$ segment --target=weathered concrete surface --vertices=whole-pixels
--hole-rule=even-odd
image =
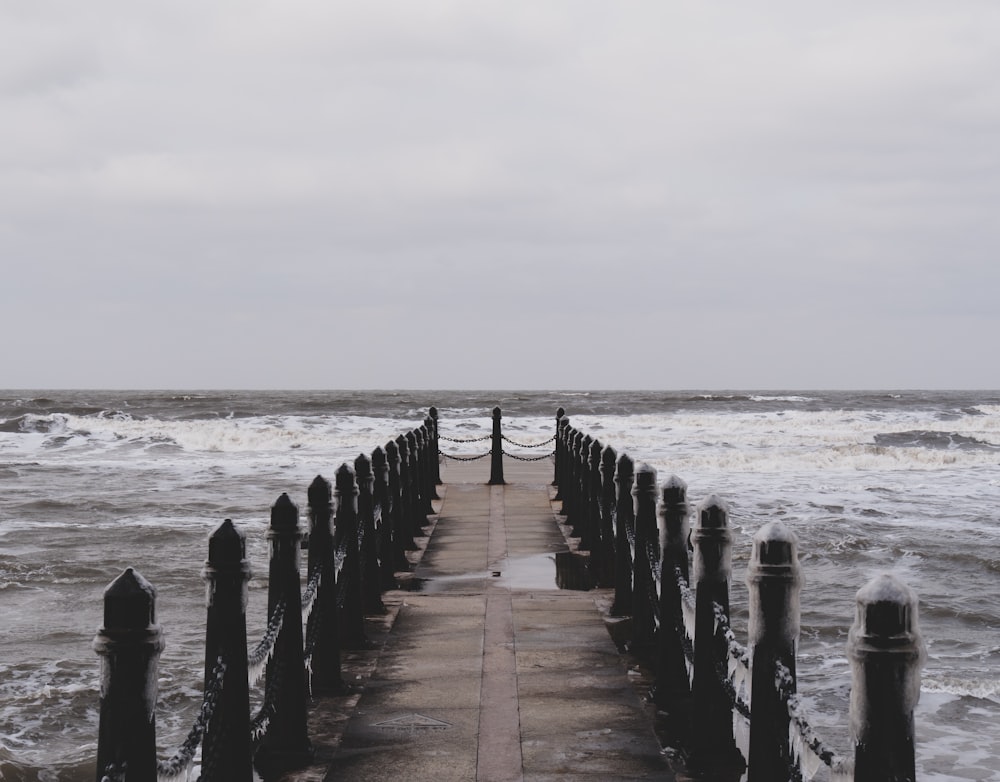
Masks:
[[[446,486],[435,528],[412,576],[412,590],[387,593],[388,616],[376,618],[371,636],[380,649],[345,655],[345,676],[358,676],[359,694],[316,703],[315,727],[338,735],[313,738],[319,765],[285,779],[470,781],[492,782],[582,779],[619,780],[683,780],[669,767],[653,732],[653,709],[641,700],[632,673],[610,638],[597,603],[607,602],[607,593],[563,591],[556,587],[555,554],[568,548],[550,503],[552,464],[504,461],[506,486],[486,486],[488,475],[482,463],[445,463],[442,473]]]

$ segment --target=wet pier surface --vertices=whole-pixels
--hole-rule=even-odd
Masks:
[[[607,780],[677,780],[654,737],[651,707],[641,699],[635,676],[611,639],[599,606],[608,593],[560,589],[576,580],[570,567],[575,560],[553,512],[550,463],[505,462],[506,486],[486,486],[488,466],[482,462],[444,464],[438,518],[405,590],[386,593],[387,615],[371,622],[371,650],[344,653],[344,676],[358,685],[355,695],[315,704],[311,727],[318,765],[286,779],[479,781],[596,779]],[[557,584],[557,557],[561,566]]]

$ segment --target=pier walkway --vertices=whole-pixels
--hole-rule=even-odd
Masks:
[[[408,779],[420,782],[597,779],[603,780],[682,779],[670,770],[653,732],[650,706],[644,702],[610,636],[598,605],[606,593],[562,590],[556,586],[556,554],[569,550],[551,503],[551,463],[505,462],[507,486],[486,486],[482,464],[445,463],[434,528],[410,580],[411,589],[385,593],[389,615],[371,637],[375,650],[344,654],[345,675],[358,679],[359,694],[340,715],[317,713],[312,717],[340,736],[337,746],[324,748],[313,730],[318,760],[330,758],[325,777],[315,776],[316,770],[289,773],[285,779],[366,780]]]

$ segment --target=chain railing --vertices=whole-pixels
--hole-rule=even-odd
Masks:
[[[270,552],[267,626],[260,641],[248,651],[246,637],[246,597],[250,571],[243,534],[227,519],[209,538],[209,556],[204,573],[210,585],[206,646],[216,662],[207,674],[198,716],[182,744],[164,762],[156,759],[154,719],[158,656],[163,646],[159,626],[149,622],[155,614],[155,589],[130,567],[105,593],[105,614],[116,621],[100,631],[94,645],[108,664],[102,665],[101,725],[98,744],[98,766],[107,782],[125,780],[127,775],[170,782],[189,777],[202,748],[200,780],[251,779],[251,759],[266,778],[309,763],[313,755],[307,731],[308,693],[328,695],[346,691],[340,676],[340,654],[343,644],[363,643],[364,610],[380,604],[383,584],[382,573],[409,567],[404,550],[434,510],[430,500],[436,496],[438,437],[434,408],[422,425],[338,470],[336,492],[319,476],[309,488],[310,517],[309,562],[304,586],[299,569],[300,532],[297,507],[283,494],[272,508],[268,535]],[[249,689],[265,678],[260,706],[251,717]],[[139,689],[139,697],[122,695]],[[133,623],[119,627],[121,617]]]
[[[467,438],[460,438],[438,435],[439,440],[459,444],[470,444],[492,440],[491,449],[483,453],[469,456],[439,452],[440,457],[457,462],[475,462],[489,457],[505,456],[521,462],[534,462],[552,458],[555,454],[554,450],[539,456],[527,456],[509,451],[502,447],[504,442],[516,447],[526,449],[540,448],[555,442],[556,434],[542,441],[528,443],[515,440],[503,433],[500,427],[500,408],[495,408],[493,412],[494,418],[494,430],[492,434],[479,437]],[[503,483],[502,464],[494,457],[491,472],[490,483]]]
[[[202,704],[197,717],[184,742],[168,759],[157,763],[157,782],[172,782],[187,777],[194,760],[196,752],[209,723],[213,716],[223,688],[226,666],[221,656],[216,661],[209,683],[204,692]]]
[[[616,588],[612,615],[632,615],[630,650],[652,664],[656,679],[650,693],[660,710],[683,717],[692,728],[683,753],[693,771],[749,766],[749,782],[811,779],[824,764],[836,779],[863,782],[892,778],[913,778],[912,712],[923,651],[916,625],[916,597],[892,576],[878,578],[858,592],[858,608],[848,647],[855,673],[851,720],[856,733],[854,762],[839,756],[818,737],[796,691],[794,658],[798,628],[799,567],[796,536],[777,522],[765,525],[755,536],[747,578],[750,595],[750,639],[746,647],[738,641],[729,619],[731,540],[725,503],[712,495],[696,510],[697,525],[689,534],[686,484],[672,476],[658,490],[655,470],[644,464],[635,469],[632,460],[571,426],[567,418],[559,417],[555,450],[555,482],[566,523],[590,556],[594,583]],[[898,723],[892,731],[878,730],[862,736],[876,713]],[[864,673],[869,665],[883,666],[879,676]]]

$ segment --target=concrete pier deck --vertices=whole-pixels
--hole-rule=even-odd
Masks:
[[[316,709],[312,728],[319,766],[285,778],[363,781],[401,779],[435,782],[497,782],[561,780],[684,780],[672,771],[654,735],[651,706],[642,701],[626,661],[615,648],[598,605],[607,593],[561,590],[556,583],[556,555],[569,547],[552,509],[551,462],[528,463],[505,459],[506,486],[487,486],[489,463],[444,463],[439,511],[432,532],[406,589],[386,593],[387,615],[372,624],[372,650],[344,653],[344,674],[358,683],[357,695]]]

